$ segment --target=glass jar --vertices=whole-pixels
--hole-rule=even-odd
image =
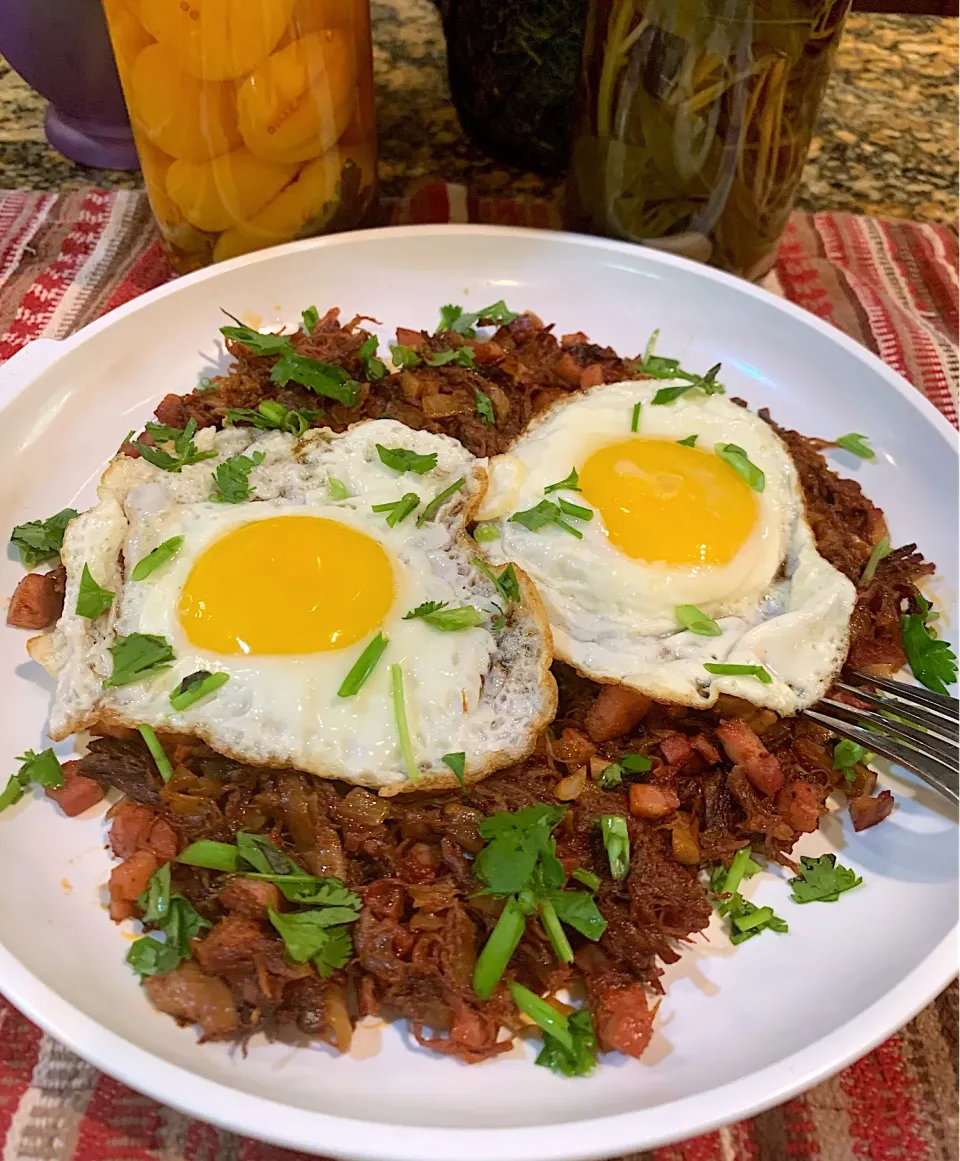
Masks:
[[[372,54],[368,0],[103,0],[149,200],[171,263],[179,273],[267,246],[311,235],[353,228],[368,222],[375,208],[377,189]]]
[[[564,194],[567,227],[656,245],[753,279],[762,276],[771,266],[797,190],[823,93],[850,0],[589,0],[570,176]]]

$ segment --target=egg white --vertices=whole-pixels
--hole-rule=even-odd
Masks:
[[[722,396],[691,390],[666,405],[651,403],[658,390],[682,383],[657,380],[602,385],[560,400],[535,419],[504,456],[490,460],[490,486],[476,517],[495,524],[501,537],[485,547],[493,561],[513,561],[530,575],[541,593],[553,631],[555,654],[596,680],[621,682],[655,698],[704,708],[725,692],[789,715],[823,695],[844,661],[856,592],[852,583],[819,555],[806,515],[797,473],[788,451],[773,430],[757,416]],[[641,404],[637,436],[678,441],[697,434],[696,447],[706,452],[723,443],[736,443],[765,474],[765,489],[756,495],[759,515],[751,534],[728,564],[677,566],[632,559],[609,541],[599,513],[589,522],[572,521],[584,537],[579,541],[554,524],[534,532],[509,517],[544,500],[544,487],[563,479],[599,448],[630,437],[633,408]],[[721,626],[722,636],[701,637],[679,627],[674,610],[681,604],[694,604]],[[712,675],[703,668],[706,662],[762,665],[774,679],[768,686],[751,676]],[[562,491],[547,496],[585,504],[578,492]]]
[[[53,638],[58,687],[51,719],[51,737],[60,738],[98,720],[151,725],[156,729],[200,736],[219,751],[254,764],[289,766],[390,791],[407,786],[390,689],[389,665],[402,664],[406,710],[421,785],[449,784],[453,778],[441,758],[462,751],[467,755],[467,776],[477,778],[524,755],[555,708],[549,634],[535,595],[525,581],[526,602],[513,608],[506,629],[494,632],[490,625],[443,633],[420,619],[402,620],[405,613],[427,600],[490,609],[499,596],[474,562],[475,551],[462,526],[487,484],[482,465],[455,440],[412,430],[390,419],[360,423],[341,435],[317,428],[298,441],[286,433],[207,429],[196,434],[197,447],[216,450],[219,458],[165,473],[141,459],[116,458],[102,478],[99,504],[70,523],[61,556],[68,574],[64,613]],[[339,698],[336,691],[376,630],[345,649],[293,655],[225,655],[196,648],[183,633],[177,613],[179,595],[194,564],[208,546],[231,530],[254,520],[307,514],[336,520],[380,542],[392,563],[396,599],[379,630],[389,639],[388,651],[356,697]],[[168,640],[177,658],[170,669],[154,677],[116,688],[102,686],[114,666],[109,650],[117,635],[154,633]],[[235,505],[209,500],[216,463],[237,453],[263,452],[265,460],[250,473],[251,500]],[[468,482],[442,506],[435,520],[418,528],[413,515],[392,528],[372,508],[414,490],[426,502],[461,476]],[[173,711],[168,696],[184,677],[201,669],[230,674],[220,690],[181,712]],[[91,621],[75,615],[77,588],[84,563],[99,583],[118,594],[108,613]],[[379,461],[376,444],[438,454],[437,467],[422,475],[397,473]],[[174,535],[185,538],[179,553],[141,582],[131,580],[132,567],[156,546]],[[331,475],[346,485],[350,497],[334,501],[328,481]]]

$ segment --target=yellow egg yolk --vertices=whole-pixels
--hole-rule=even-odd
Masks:
[[[394,601],[393,569],[387,553],[377,541],[347,525],[326,518],[311,516],[281,516],[254,521],[236,528],[212,543],[193,565],[179,599],[179,619],[186,636],[196,647],[222,654],[303,654],[346,648],[379,627]]]
[[[599,512],[610,542],[631,558],[676,565],[699,564],[725,564],[731,560],[752,531],[759,510],[754,492],[735,470],[711,452],[666,440],[640,437],[602,447],[591,455],[578,471],[582,496]]]

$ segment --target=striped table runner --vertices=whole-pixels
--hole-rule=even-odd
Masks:
[[[853,336],[914,384],[955,424],[957,419],[958,242],[955,228],[844,215],[797,213],[792,217],[774,269],[763,284]],[[902,1031],[836,1077],[776,1109],[703,1136],[620,1161],[957,1161],[957,989],[955,984]],[[143,193],[86,189],[57,194],[20,191],[0,192],[0,363],[36,337],[63,338],[101,314],[174,277],[160,249]],[[252,1141],[193,1120],[138,1094],[81,1061],[0,999],[0,1161],[307,1161],[302,1154]],[[405,200],[383,205],[382,224],[467,221],[557,229],[556,206],[542,202],[472,197],[464,187],[427,181]]]

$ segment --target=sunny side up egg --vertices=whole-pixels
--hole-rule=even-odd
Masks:
[[[852,583],[820,556],[806,517],[796,469],[784,444],[762,419],[724,397],[690,388],[667,403],[653,404],[657,393],[684,381],[605,384],[559,401],[535,418],[506,455],[490,460],[491,484],[477,517],[494,525],[500,537],[484,545],[491,560],[516,562],[537,584],[552,626],[555,654],[595,681],[623,683],[659,700],[707,708],[724,692],[787,715],[813,703],[826,691],[844,661],[856,593]],[[713,635],[691,631],[690,622]]]
[[[298,440],[292,435],[241,428],[197,432],[196,447],[217,457],[165,472],[142,459],[116,458],[102,477],[98,504],[69,524],[62,553],[67,579],[64,613],[55,631],[52,654],[58,682],[50,733],[57,740],[99,721],[200,736],[216,750],[245,762],[298,769],[387,791],[457,785],[443,756],[464,753],[466,780],[475,780],[526,755],[556,709],[549,630],[539,600],[526,578],[518,576],[520,600],[509,604],[477,563],[477,548],[463,529],[486,486],[485,468],[456,441],[382,420],[358,424],[342,435],[316,428]],[[117,643],[137,633],[158,636],[173,652],[167,668],[129,684],[111,686]],[[214,469],[239,453],[258,462],[249,473],[249,496],[237,504],[213,501]],[[478,609],[477,624],[448,632],[411,613],[426,602]],[[174,709],[169,698],[184,679],[199,672],[228,675],[226,683],[184,710]],[[108,611],[91,619],[75,611],[84,565],[98,585],[117,594]],[[379,633],[388,646],[357,693],[341,696],[342,684]],[[403,473],[383,463],[376,446],[436,457],[435,467]],[[411,779],[400,741],[397,712],[396,665],[416,771]],[[149,553],[179,537],[176,552],[143,579],[133,571]],[[388,508],[412,492],[420,505],[391,527]],[[433,514],[426,505],[461,480]]]

